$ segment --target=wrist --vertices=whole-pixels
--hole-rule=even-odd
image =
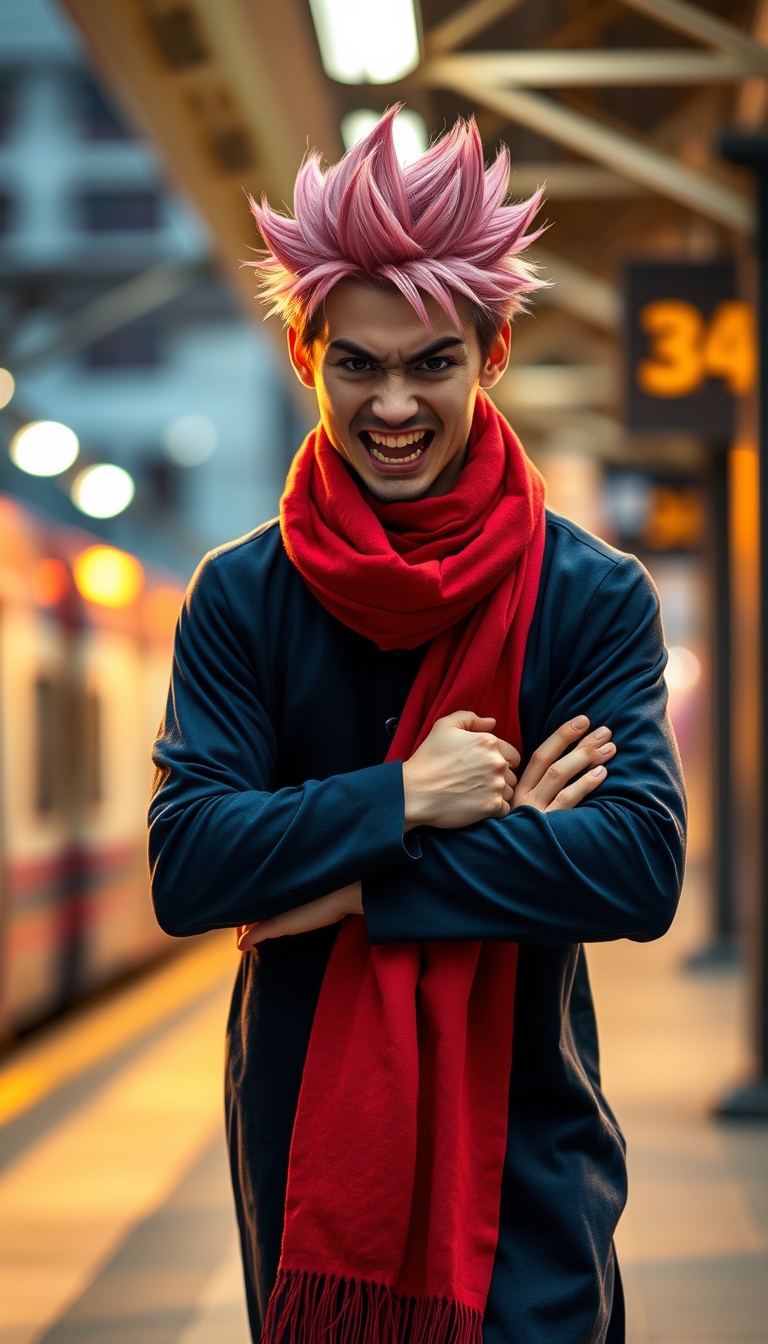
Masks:
[[[419,826],[429,824],[431,815],[429,804],[429,793],[420,779],[411,758],[403,763],[404,821],[404,833],[414,829]]]

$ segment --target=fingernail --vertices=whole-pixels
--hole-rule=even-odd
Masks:
[[[613,754],[615,748],[613,743],[608,743],[599,749],[601,755]]]
[[[610,729],[606,726],[600,726],[593,734],[595,740],[600,741],[609,735]]]
[[[606,774],[605,766],[598,766],[591,771],[592,775],[597,778],[600,778]]]
[[[580,715],[573,719],[570,726],[575,730],[579,731],[587,727],[589,722],[586,716]]]

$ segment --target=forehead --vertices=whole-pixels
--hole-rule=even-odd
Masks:
[[[325,342],[346,338],[372,351],[384,350],[391,351],[415,350],[442,337],[458,336],[469,342],[474,331],[467,310],[466,302],[457,295],[456,306],[462,323],[458,326],[432,297],[422,294],[430,321],[430,327],[425,325],[406,298],[393,286],[343,280],[331,290],[325,301],[326,329]]]

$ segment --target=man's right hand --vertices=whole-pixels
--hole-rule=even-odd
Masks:
[[[470,711],[458,711],[436,722],[425,740],[403,765],[406,831],[422,825],[444,828],[462,827],[490,817],[505,817],[509,812],[516,780],[514,772],[520,761],[519,752],[510,744],[493,735],[496,719],[479,717]]]
[[[586,737],[590,722],[580,715],[565,725],[535,752],[519,785],[515,773],[521,759],[515,747],[494,735],[495,719],[481,718],[470,711],[460,711],[437,721],[423,743],[403,766],[406,832],[423,824],[447,829],[465,826],[486,819],[507,817],[512,807],[527,804],[547,811],[574,807],[606,777],[605,765],[616,752],[609,729],[602,728]]]

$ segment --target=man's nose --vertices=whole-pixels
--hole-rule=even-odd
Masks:
[[[371,409],[374,416],[392,426],[398,426],[418,415],[419,406],[418,399],[408,386],[407,380],[400,378],[387,378],[383,385],[377,390],[372,400]]]

